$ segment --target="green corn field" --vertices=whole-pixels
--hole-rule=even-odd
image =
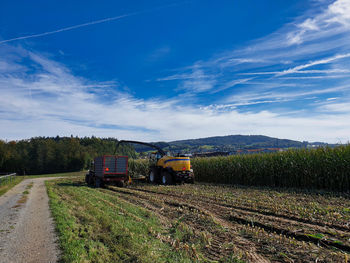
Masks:
[[[149,160],[145,159],[129,159],[128,164],[128,168],[129,174],[133,179],[133,177],[137,177],[139,175],[149,175],[149,168],[150,164]]]
[[[195,180],[199,182],[217,183],[224,184],[234,184],[255,186],[284,187],[310,189],[321,189],[335,191],[350,191],[350,145],[333,148],[303,149],[289,150],[284,152],[246,155],[239,155],[216,157],[193,158],[191,161],[195,175]],[[148,161],[144,160],[130,160],[129,165],[131,175],[135,173],[142,174],[148,174]]]

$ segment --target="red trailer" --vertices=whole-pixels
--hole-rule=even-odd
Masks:
[[[128,170],[128,158],[129,157],[125,156],[105,155],[94,158],[94,161],[88,174],[86,174],[85,180],[88,185],[92,185],[96,187],[102,187],[107,184],[122,186],[129,181]]]

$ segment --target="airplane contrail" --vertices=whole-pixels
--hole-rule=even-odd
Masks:
[[[0,40],[0,44],[2,44],[15,41],[20,40],[39,37],[53,34],[71,30],[79,28],[96,24],[98,24],[120,19],[144,13],[171,6],[176,5],[179,3],[175,3],[168,5],[154,8],[136,12],[131,13],[118,16],[111,17],[103,19],[93,21],[81,24],[66,27],[52,31],[49,31],[41,33],[23,36],[5,40]]]
[[[132,13],[103,19],[89,22],[72,26],[67,27],[59,29],[53,31],[49,31],[41,33],[24,36],[14,38],[0,41],[0,44],[11,42],[13,41],[26,39],[39,37],[53,34],[61,32],[67,31],[78,28],[96,24],[102,23],[115,20],[118,20],[122,18],[135,15],[140,13],[142,12],[134,12],[136,13]]]

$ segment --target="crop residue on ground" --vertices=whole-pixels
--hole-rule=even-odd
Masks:
[[[65,262],[75,262],[74,254],[88,262],[126,262],[133,260],[140,262],[208,262],[212,261],[227,262],[268,262],[272,261],[291,262],[302,259],[308,262],[343,262],[349,257],[350,247],[350,213],[347,209],[350,205],[349,198],[339,196],[299,193],[264,189],[207,185],[203,184],[171,186],[163,186],[142,184],[130,186],[126,188],[110,187],[103,189],[90,188],[80,179],[66,179],[48,183],[52,211],[56,221]]]

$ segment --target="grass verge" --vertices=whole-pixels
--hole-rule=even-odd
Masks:
[[[19,183],[23,180],[23,178],[16,176],[15,179],[10,182],[6,183],[7,184],[0,185],[0,196],[1,196],[7,192],[9,190]]]
[[[86,174],[86,171],[80,171],[76,172],[72,172],[62,173],[50,174],[34,175],[20,176],[26,179],[40,178],[43,177],[71,177],[82,176]]]
[[[5,184],[1,185],[0,186],[0,197],[16,185],[25,179],[31,179],[45,177],[72,177],[81,176],[85,175],[86,172],[84,171],[80,171],[78,172],[74,172],[62,173],[52,174],[34,175],[20,176],[16,176],[14,180]]]
[[[56,226],[62,251],[61,262],[150,262],[196,262],[197,260],[190,251],[176,249],[171,243],[164,241],[169,238],[167,230],[163,227],[158,218],[153,215],[147,210],[135,205],[119,200],[117,196],[113,197],[97,189],[87,187],[80,179],[61,179],[63,180],[47,181],[46,184],[50,201],[50,207]]]

